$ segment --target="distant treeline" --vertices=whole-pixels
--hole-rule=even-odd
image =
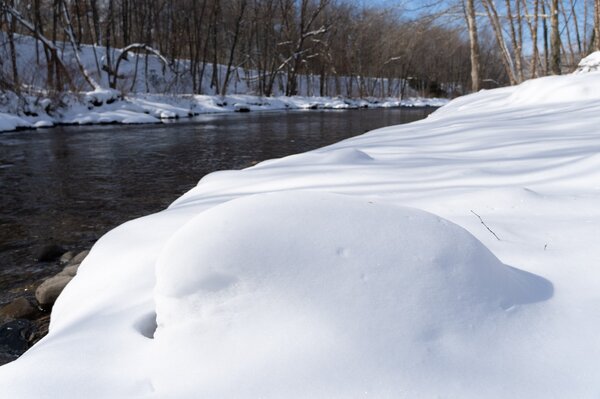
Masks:
[[[190,90],[196,94],[211,93],[227,94],[235,74],[241,69],[247,71],[246,84],[255,94],[268,96],[277,93],[292,95],[299,94],[299,77],[313,76],[319,87],[315,95],[339,95],[380,96],[404,93],[404,85],[425,95],[452,96],[462,94],[471,87],[470,41],[464,23],[441,23],[439,18],[429,16],[409,17],[399,9],[358,6],[350,2],[327,0],[46,0],[19,1],[0,1],[1,10],[2,48],[7,57],[0,57],[0,84],[5,88],[17,91],[32,84],[20,73],[15,38],[24,35],[35,37],[41,55],[36,60],[48,88],[58,90],[82,89],[74,84],[74,75],[84,76],[89,88],[99,87],[98,81],[118,87],[119,66],[130,57],[158,57],[171,65],[185,66],[185,74],[191,79]],[[482,32],[478,40],[480,75],[495,86],[509,83],[500,52],[492,35]],[[98,51],[93,71],[77,56],[82,45],[93,45]],[[65,46],[70,47],[71,57],[65,61]],[[71,65],[72,59],[77,59],[78,68]],[[391,82],[402,86],[399,91]],[[175,60],[188,59],[184,64]]]

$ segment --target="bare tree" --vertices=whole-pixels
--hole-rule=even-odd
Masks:
[[[227,86],[228,86],[231,74],[231,68],[234,61],[234,57],[237,44],[239,40],[239,35],[247,5],[247,0],[238,0],[238,8],[234,26],[234,31],[231,38],[231,42],[228,60],[227,64],[225,77],[223,80],[221,89],[220,93],[223,97],[227,92]]]
[[[513,59],[504,39],[502,26],[499,15],[493,0],[482,0],[482,3],[486,11],[496,37],[497,43],[502,55],[502,60],[508,77],[512,85],[518,83],[518,80],[515,71]]]
[[[480,65],[479,44],[477,30],[474,0],[466,0],[466,16],[468,29],[469,33],[470,43],[471,78],[472,84],[472,91],[475,92],[479,91],[480,85],[480,76],[479,78]]]
[[[517,35],[517,31],[521,31],[520,1],[516,0],[516,16],[513,12],[510,0],[505,0],[506,14],[507,23],[508,23],[514,59],[517,81],[520,82],[524,79],[522,48],[522,34]]]
[[[561,74],[561,52],[560,48],[561,44],[559,28],[559,4],[558,0],[552,0],[551,9],[551,60],[552,58],[551,66],[551,70],[552,74],[557,75]]]
[[[40,42],[41,42],[46,49],[51,55],[51,59],[55,67],[53,71],[55,79],[54,81],[57,89],[62,89],[61,84],[62,78],[66,79],[71,89],[73,89],[72,81],[69,73],[59,53],[59,51],[55,44],[36,29],[35,25],[24,17],[14,8],[4,2],[0,3],[0,8],[5,15],[9,15],[17,22],[33,35]],[[14,55],[16,58],[16,50],[11,51]]]
[[[600,51],[600,0],[594,0],[594,28],[593,32],[594,34],[593,47],[595,51]]]
[[[65,22],[65,31],[70,42],[80,71],[89,85],[94,89],[100,89],[101,87],[99,83],[95,81],[91,75],[87,71],[82,62],[81,58],[79,54],[80,50],[76,43],[75,35],[74,35],[72,22],[69,14],[65,0],[60,0],[62,10]]]

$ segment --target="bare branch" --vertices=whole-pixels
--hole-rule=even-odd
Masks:
[[[479,215],[472,210],[470,212],[472,213],[479,218],[480,221],[486,228],[498,241],[502,241],[501,240],[487,225],[483,220],[480,215]]]

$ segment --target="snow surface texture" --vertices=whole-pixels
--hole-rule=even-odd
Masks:
[[[423,366],[438,370],[437,380],[447,386],[480,355],[471,348],[471,337],[489,334],[506,321],[505,309],[549,298],[551,286],[541,278],[504,266],[481,243],[460,227],[422,211],[332,194],[289,191],[275,194],[262,194],[236,199],[199,214],[171,237],[157,261],[156,304],[158,327],[154,338],[158,357],[167,364],[182,365],[176,377],[164,373],[161,365],[150,375],[156,393],[184,398],[194,392],[199,397],[224,398],[349,398],[367,394],[376,397],[396,397],[402,391],[425,393],[423,369],[406,366],[418,358]],[[494,373],[494,364],[486,372]],[[472,334],[464,334],[465,326]]]
[[[453,101],[421,122],[381,129],[318,150],[264,162],[245,170],[214,172],[162,212],[125,223],[100,239],[54,307],[49,335],[13,363],[0,367],[0,384],[6,397],[29,398],[55,397],[232,398],[550,398],[597,398],[600,394],[600,274],[598,270],[600,227],[600,99],[586,89],[600,86],[600,73],[539,79],[516,87],[485,91]],[[541,105],[537,90],[547,93]],[[489,233],[482,220],[500,239]]]

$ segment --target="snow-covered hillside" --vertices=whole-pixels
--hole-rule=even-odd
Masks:
[[[185,59],[166,60],[151,53],[133,51],[119,62],[118,77],[115,88],[121,92],[155,94],[167,93],[181,95],[199,92],[208,95],[220,94],[215,82],[223,82],[226,74],[226,65],[217,64],[214,72],[212,63],[206,65],[201,82],[197,82],[197,91],[194,90],[190,61]],[[349,77],[330,77],[321,85],[320,76],[300,75],[298,83],[298,95],[311,97],[320,95],[322,85],[325,91],[323,95],[341,95],[352,98],[362,96],[359,87],[363,87],[367,95],[380,97],[391,96],[397,98],[402,96],[411,97],[419,93],[400,79],[381,79],[357,76]],[[15,44],[17,51],[17,63],[21,82],[27,86],[41,88],[47,87],[46,76],[45,54],[43,47],[32,36],[15,35]],[[81,45],[78,50],[79,59],[90,77],[102,87],[109,88],[111,83],[106,72],[107,56],[107,49],[101,46]],[[227,94],[258,94],[257,71],[250,69],[246,69],[238,66],[233,69],[231,78],[227,86]],[[92,89],[78,68],[77,56],[69,42],[59,42],[55,43],[69,72],[74,85],[80,91],[87,91]],[[286,73],[278,73],[271,95],[280,96],[285,94]],[[122,53],[122,49],[110,48],[111,68],[116,68],[116,61]],[[10,59],[8,46],[0,47],[0,56]],[[10,63],[0,63],[6,75],[10,76]],[[0,31],[1,42],[7,42]]]
[[[600,393],[600,271],[600,154],[600,72],[539,79],[514,87],[481,92],[455,100],[421,122],[381,129],[315,151],[264,162],[245,170],[214,172],[162,212],[125,223],[99,240],[55,305],[49,335],[16,361],[0,368],[0,385],[5,396],[19,398],[61,397],[228,398],[550,398],[597,398]]]
[[[19,97],[14,92],[0,90],[0,132],[26,128],[50,127],[56,124],[159,123],[167,119],[189,117],[200,114],[209,113],[299,109],[336,109],[441,106],[447,103],[446,99],[419,97],[417,92],[398,79],[393,81],[356,77],[349,83],[349,78],[330,78],[326,85],[340,88],[346,97],[318,96],[320,85],[319,77],[299,75],[299,96],[285,97],[282,87],[285,76],[279,76],[280,85],[276,85],[271,97],[258,96],[253,83],[256,71],[236,67],[227,90],[228,95],[221,97],[213,83],[213,69],[207,67],[202,82],[202,95],[191,95],[195,92],[190,73],[190,60],[175,60],[167,66],[157,55],[130,55],[119,64],[119,79],[114,89],[109,89],[111,83],[102,67],[106,62],[106,48],[82,44],[79,51],[79,59],[87,73],[100,87],[92,88],[77,67],[78,62],[72,47],[67,43],[59,42],[58,46],[66,64],[72,66],[71,75],[76,92],[48,93],[46,80],[43,48],[30,36],[17,35],[15,40],[18,51],[17,63],[21,81],[25,90]],[[358,83],[369,88],[375,97],[359,99]],[[226,67],[219,64],[215,71],[216,81],[224,80]],[[0,63],[0,72],[10,76],[9,63]],[[121,56],[122,49],[111,49],[111,60]],[[0,48],[0,56],[9,59],[8,48]]]

